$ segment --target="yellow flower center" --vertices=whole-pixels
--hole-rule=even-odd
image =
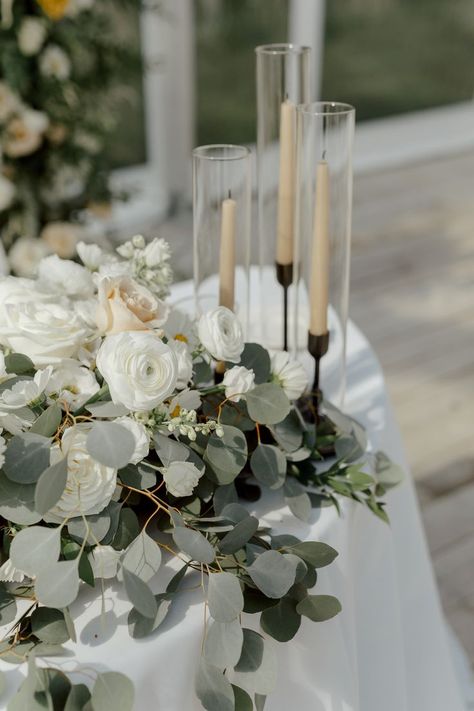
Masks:
[[[64,15],[71,0],[36,0],[48,17],[53,20],[60,20]]]
[[[180,405],[176,405],[176,406],[171,413],[171,416],[172,418],[177,417],[179,416],[181,409]]]
[[[185,343],[188,343],[188,339],[185,335],[181,333],[177,333],[174,337],[175,340],[181,341]]]

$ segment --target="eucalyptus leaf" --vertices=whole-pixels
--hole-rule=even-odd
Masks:
[[[133,510],[127,506],[123,506],[120,512],[119,520],[117,530],[112,544],[115,549],[120,550],[127,548],[140,532],[140,525],[137,516]]]
[[[202,659],[198,671],[195,688],[197,697],[206,711],[235,711],[233,687],[223,674],[221,670]]]
[[[208,590],[208,599],[209,613],[216,622],[230,622],[238,618],[244,607],[244,600],[240,584],[236,576],[227,572],[212,573],[209,575]]]
[[[224,518],[237,523],[249,517],[249,512],[245,507],[238,503],[230,503],[225,506],[221,513]]]
[[[108,467],[119,469],[126,466],[132,458],[135,450],[135,440],[131,432],[121,425],[115,422],[95,421],[88,434],[86,442],[87,451],[93,459]]]
[[[88,515],[85,519],[81,516],[70,519],[68,523],[68,529],[71,536],[82,543],[85,539],[90,546],[97,541],[101,542],[105,537],[110,529],[111,519],[106,509],[98,514]]]
[[[264,383],[270,378],[271,366],[270,357],[268,351],[259,344],[255,343],[246,343],[241,356],[240,364],[250,370],[254,370],[256,384]]]
[[[253,711],[253,703],[251,698],[246,691],[235,685],[232,686],[234,693],[235,711]]]
[[[214,509],[216,514],[219,515],[221,514],[225,506],[229,504],[238,502],[238,497],[234,482],[229,484],[227,485],[218,486],[215,491],[213,499]]]
[[[116,418],[126,416],[129,412],[128,408],[120,404],[116,404],[109,400],[108,401],[104,401],[92,403],[85,406],[85,409],[89,411],[94,417],[103,418]]]
[[[148,585],[136,575],[128,570],[127,568],[123,568],[123,579],[128,599],[139,612],[146,617],[154,619],[157,612],[157,604],[154,595]]]
[[[235,525],[236,526],[222,538],[219,543],[219,548],[222,553],[227,554],[236,552],[246,544],[253,536],[257,532],[259,525],[259,520],[252,516],[247,516],[247,517]]]
[[[277,599],[283,597],[288,591],[294,583],[296,571],[296,566],[294,561],[290,560],[278,552],[273,550],[269,550],[259,555],[253,563],[246,570],[255,584],[268,598]]]
[[[22,375],[28,373],[35,373],[35,366],[32,360],[28,356],[18,353],[12,353],[5,356],[5,370],[7,374]]]
[[[235,666],[240,658],[243,641],[243,632],[239,621],[236,619],[230,622],[213,622],[210,626],[208,630],[204,645],[204,655],[208,663],[222,670]]]
[[[156,607],[156,615],[152,618],[142,615],[135,607],[129,612],[128,623],[130,635],[135,639],[141,639],[147,637],[159,627],[165,619],[167,615],[172,602],[172,595],[168,593],[163,593],[155,595]]]
[[[3,582],[0,582],[0,625],[5,625],[11,623],[15,619],[17,612],[17,607],[15,595],[12,595]]]
[[[312,509],[311,501],[308,494],[303,486],[295,479],[291,477],[287,477],[284,487],[285,500],[291,511],[296,517],[304,522],[308,521],[310,517]]]
[[[298,414],[295,410],[291,410],[284,420],[274,425],[271,429],[273,435],[278,444],[287,452],[294,452],[301,447],[303,440],[303,425]]]
[[[39,602],[47,607],[60,608],[68,607],[77,597],[79,586],[78,559],[69,561],[60,561],[46,566],[38,572],[35,583],[35,590],[36,596]]]
[[[43,515],[47,513],[59,500],[63,493],[67,483],[68,467],[67,457],[65,457],[46,469],[40,476],[37,483],[35,491],[35,507],[38,512]]]
[[[209,438],[206,450],[206,458],[213,468],[225,472],[230,476],[235,476],[242,470],[246,463],[248,454],[246,438],[240,430],[232,426],[222,425],[223,437],[218,437],[214,432]]]
[[[139,534],[126,550],[122,560],[123,567],[140,578],[143,582],[147,582],[153,577],[160,567],[162,559],[162,555],[159,545],[144,530]]]
[[[76,684],[71,687],[66,703],[64,707],[64,711],[85,711],[87,702],[90,700],[91,696],[89,689],[85,684]]]
[[[43,642],[54,645],[60,645],[67,641],[70,637],[63,612],[61,610],[44,607],[35,609],[31,616],[31,626],[33,634],[37,636]]]
[[[309,595],[297,604],[296,611],[301,615],[303,615],[316,622],[320,622],[328,620],[337,615],[342,609],[339,600],[333,596],[327,595]]]
[[[152,488],[156,485],[157,477],[156,472],[143,462],[137,465],[129,464],[118,471],[118,477],[125,486],[129,486],[136,489],[145,490]]]
[[[39,434],[26,432],[14,436],[10,439],[5,452],[5,461],[3,467],[5,474],[11,481],[22,484],[28,484],[35,483],[39,478],[42,472],[49,467],[50,461],[50,450],[51,440]]]
[[[262,424],[271,425],[278,423],[285,419],[289,413],[291,408],[290,402],[288,398],[281,387],[275,383],[264,383],[257,386],[246,394],[246,399],[248,411],[250,416],[253,420]]]
[[[267,698],[265,695],[259,694],[255,694],[255,711],[264,711],[264,706],[265,708]]]
[[[265,640],[259,633],[249,629],[244,629],[244,640],[240,659],[233,672],[229,674],[230,681],[242,688],[252,695],[256,693],[266,695],[272,692],[276,684],[277,678],[277,663],[274,649],[269,640]]]
[[[213,562],[215,558],[215,551],[213,547],[203,534],[195,530],[180,526],[175,528],[172,535],[175,542],[179,549],[188,555],[192,559],[196,561],[209,564]]]
[[[264,631],[275,639],[280,642],[288,642],[295,636],[299,629],[301,622],[301,616],[296,610],[297,602],[293,599],[285,596],[278,604],[263,611],[261,617],[261,626]]]
[[[375,472],[378,483],[388,489],[396,486],[402,482],[404,478],[404,472],[402,468],[391,460],[387,455],[380,451],[375,452]]]
[[[60,527],[51,528],[40,526],[32,526],[23,529],[16,534],[10,546],[10,558],[14,567],[22,571],[27,575],[31,577],[35,577],[46,567],[55,564],[58,560],[60,552]]]
[[[333,548],[327,544],[321,542],[305,541],[286,547],[287,551],[296,555],[313,568],[321,568],[331,564],[338,555],[338,552]]]
[[[260,483],[272,489],[277,489],[282,487],[286,478],[287,464],[285,456],[279,448],[273,445],[263,444],[259,444],[253,452],[250,460],[250,464],[253,474]]]
[[[34,496],[35,498],[35,485],[21,485],[9,480],[6,476],[3,471],[0,471],[0,515],[12,523],[23,525],[31,525],[40,521],[42,517],[35,509]]]
[[[155,433],[154,437],[155,449],[164,467],[168,467],[173,461],[185,461],[188,459],[190,451],[186,445],[176,441],[173,437],[164,435],[160,433]]]
[[[42,435],[46,437],[50,437],[54,435],[60,426],[62,418],[62,411],[60,406],[56,403],[54,403],[43,412],[34,423],[30,429],[30,432]]]
[[[133,684],[128,677],[120,673],[114,672],[103,672],[98,675],[94,684],[90,701],[93,711],[125,711],[133,711],[134,695],[134,688]]]

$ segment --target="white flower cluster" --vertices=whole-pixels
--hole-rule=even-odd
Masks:
[[[179,432],[180,435],[185,436],[191,441],[195,441],[198,433],[205,435],[209,435],[214,431],[218,437],[222,437],[224,433],[223,427],[214,420],[210,419],[203,423],[197,423],[197,414],[195,410],[190,410],[182,409],[177,416],[173,417],[167,424],[168,431],[172,433]]]
[[[162,239],[155,239],[147,245],[142,235],[136,235],[131,240],[120,246],[117,250],[120,255],[129,262],[131,273],[134,279],[143,285],[160,298],[166,297],[169,293],[169,289],[173,276],[170,264],[171,251],[168,243]]]

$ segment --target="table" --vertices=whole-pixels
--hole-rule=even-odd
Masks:
[[[268,496],[254,510],[262,521],[301,538],[326,541],[340,552],[336,562],[319,572],[318,592],[337,595],[343,604],[342,614],[326,623],[315,624],[303,619],[300,631],[290,644],[276,645],[280,670],[278,687],[268,700],[264,711],[388,711],[464,711],[465,707],[459,690],[412,483],[408,474],[404,483],[387,496],[391,527],[384,524],[359,505],[343,501],[343,518],[339,519],[334,507],[315,512],[310,525],[295,520],[279,502],[278,495]],[[78,643],[65,645],[71,650],[71,657],[50,660],[67,671],[76,668],[76,663],[101,670],[122,671],[135,681],[137,711],[152,708],[156,711],[202,711],[193,691],[194,674],[200,651],[203,614],[200,591],[187,592],[155,635],[141,642],[130,639],[126,623],[129,605],[121,591],[108,586],[105,593],[106,613],[101,619],[101,602],[86,590],[74,606]],[[373,448],[383,450],[407,469],[400,437],[387,396],[381,369],[368,342],[353,324],[348,325],[348,384],[345,409],[367,427]],[[23,669],[0,662],[0,668],[7,672],[7,698],[19,684]],[[154,586],[156,593],[163,589],[173,572],[167,564],[158,574]],[[189,283],[175,291],[175,295],[191,292]],[[248,627],[255,623],[249,615]]]

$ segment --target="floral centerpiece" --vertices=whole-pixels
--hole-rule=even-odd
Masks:
[[[194,575],[207,612],[195,692],[207,711],[262,708],[276,678],[276,664],[268,637],[287,643],[297,634],[303,616],[320,623],[341,611],[337,598],[317,593],[317,569],[332,564],[338,552],[323,542],[305,541],[268,529],[252,514],[252,506],[264,490],[278,491],[295,516],[308,521],[315,506],[338,505],[339,496],[351,497],[387,520],[380,497],[398,480],[398,469],[382,453],[368,454],[362,427],[326,402],[325,410],[337,427],[330,436],[304,421],[297,402],[307,387],[307,376],[301,365],[283,352],[270,353],[258,343],[245,343],[238,318],[223,306],[210,311],[195,322],[167,301],[171,278],[169,245],[158,238],[148,244],[137,236],[110,255],[95,245],[78,244],[81,264],[50,255],[41,261],[36,281],[7,276],[0,284],[0,416],[1,436],[0,507],[2,547],[0,619],[6,633],[0,645],[0,658],[12,664],[28,660],[28,676],[8,708],[62,708],[127,709],[133,705],[133,685],[125,676],[111,671],[98,673],[91,689],[76,683],[54,667],[36,667],[36,657],[61,655],[65,643],[74,639],[74,603],[84,586],[95,587],[99,596],[106,581],[123,587],[130,604],[129,627],[132,637],[141,638],[156,632]],[[166,588],[158,591],[161,567],[166,564],[176,571]],[[245,626],[245,614],[260,615],[260,632]],[[336,454],[330,461],[321,457],[329,437]],[[222,382],[216,382],[213,372],[216,361],[224,372]]]
[[[50,251],[71,258],[81,234],[79,222],[84,208],[103,205],[110,200],[109,177],[110,169],[106,149],[107,139],[116,126],[117,102],[123,94],[119,89],[129,76],[141,72],[139,55],[113,30],[114,15],[110,4],[104,0],[32,0],[28,2],[2,0],[0,26],[0,232],[4,246],[9,249],[12,268],[22,277],[33,274],[39,259]],[[121,8],[136,8],[134,0],[121,0]]]

